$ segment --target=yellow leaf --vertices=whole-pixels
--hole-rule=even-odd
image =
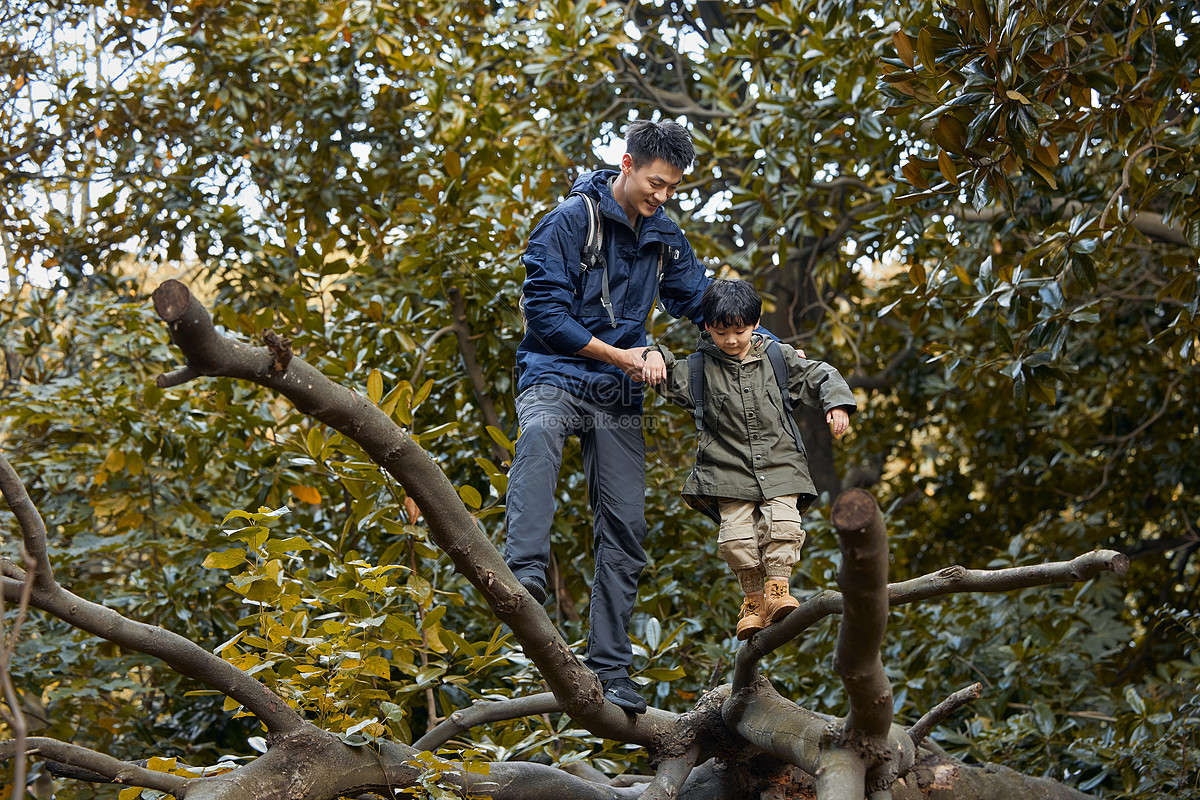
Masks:
[[[378,369],[373,369],[370,374],[367,381],[368,397],[372,403],[377,405],[380,401],[383,395],[383,381],[382,376]]]
[[[142,787],[129,787],[131,788],[122,789],[119,793],[118,800],[136,800],[136,798],[140,798],[142,794]]]
[[[316,488],[300,485],[290,487],[290,491],[296,498],[302,502],[310,504],[317,505],[321,503],[321,494]]]
[[[485,430],[495,442],[510,453],[514,453],[515,449],[515,445],[509,439],[504,432],[493,426],[488,425]]]
[[[114,448],[109,450],[107,456],[103,465],[103,469],[110,473],[115,473],[123,468],[125,460],[125,454],[119,450]]]
[[[482,498],[479,492],[473,486],[465,485],[458,488],[457,491],[463,502],[469,507],[473,509],[479,509],[482,503]]]
[[[148,769],[160,772],[170,772],[177,768],[177,759],[173,757],[169,758],[155,757],[151,757],[148,762]]]
[[[381,678],[386,679],[390,678],[390,666],[387,660],[380,656],[368,656],[362,663],[363,672]]]
[[[429,395],[433,387],[433,380],[431,379],[425,382],[416,393],[411,401],[410,408],[416,409]]]
[[[207,568],[228,569],[240,564],[244,561],[246,551],[241,548],[235,548],[233,549],[211,553],[205,558],[201,565]]]

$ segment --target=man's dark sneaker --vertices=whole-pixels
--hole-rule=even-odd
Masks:
[[[534,578],[527,577],[519,579],[519,582],[533,598],[537,603],[544,604],[547,598],[547,593],[545,587]]]
[[[627,677],[617,677],[601,681],[605,699],[624,709],[637,713],[642,713],[646,712],[647,704],[638,691],[639,687],[633,680]]]

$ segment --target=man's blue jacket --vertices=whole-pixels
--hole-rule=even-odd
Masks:
[[[580,175],[571,192],[584,192],[598,200],[603,223],[602,251],[607,261],[611,301],[616,321],[615,329],[601,301],[602,272],[599,265],[581,274],[580,257],[589,231],[588,210],[583,198],[570,197],[547,214],[534,229],[522,259],[527,271],[523,287],[527,328],[516,355],[518,393],[535,384],[548,384],[563,388],[580,397],[604,404],[640,405],[643,386],[634,383],[617,367],[577,354],[594,336],[615,348],[628,349],[646,344],[645,324],[658,294],[666,311],[676,317],[687,317],[700,325],[698,309],[701,296],[711,281],[680,229],[660,207],[653,216],[642,219],[637,233],[611,192],[610,182],[619,173],[607,170]],[[660,252],[663,258],[662,280],[657,286]]]

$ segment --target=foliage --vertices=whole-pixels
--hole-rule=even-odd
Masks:
[[[470,698],[536,691],[539,679],[427,542],[401,491],[351,447],[256,390],[225,381],[160,392],[150,381],[175,361],[129,262],[188,270],[217,303],[219,324],[254,342],[271,329],[292,339],[295,352],[389,410],[430,448],[497,544],[513,421],[511,396],[521,249],[533,224],[632,114],[687,116],[700,158],[678,200],[690,240],[715,269],[746,273],[768,292],[770,328],[837,366],[858,386],[862,409],[836,451],[845,482],[868,485],[887,507],[898,581],[962,561],[968,567],[1048,561],[1107,546],[1136,556],[1126,579],[1063,592],[949,600],[894,612],[886,656],[901,717],[914,719],[949,691],[982,678],[986,694],[936,735],[954,753],[1063,777],[1102,796],[1198,796],[1195,637],[1198,520],[1197,217],[1197,3],[780,0],[764,3],[312,3],[24,3],[0,11],[6,82],[0,82],[0,245],[9,282],[0,327],[8,370],[2,405],[4,442],[52,527],[56,563],[80,593],[223,650],[334,730],[407,739]],[[634,623],[636,662],[658,705],[681,711],[729,663],[738,597],[706,525],[678,499],[693,424],[683,413],[649,402],[648,566]],[[168,674],[39,619],[21,646],[22,686],[56,733],[72,731],[121,755],[250,756],[254,733]],[[583,640],[591,559],[579,455],[572,445],[565,457],[553,541],[561,590],[554,614],[569,642]],[[472,745],[492,758],[589,758],[610,771],[630,770],[633,756],[558,727],[493,726]],[[826,678],[836,628],[829,624],[765,667],[783,691],[815,709],[842,714],[840,690]],[[808,517],[801,591],[832,587],[836,570],[824,499]],[[681,354],[694,344],[691,326],[653,317],[651,333]],[[815,464],[835,464],[828,438],[809,440]],[[464,298],[465,325],[454,330],[454,296]],[[343,687],[332,704],[319,690],[326,679]]]

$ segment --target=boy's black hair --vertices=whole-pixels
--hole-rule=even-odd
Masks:
[[[706,325],[720,327],[748,326],[757,324],[761,316],[762,300],[752,284],[743,280],[719,280],[713,280],[702,296],[699,307],[699,312]]]
[[[626,134],[626,151],[631,157],[635,168],[640,168],[659,159],[682,171],[690,169],[695,158],[695,149],[690,135],[685,127],[672,121],[655,122],[647,120],[637,120],[629,124]]]

